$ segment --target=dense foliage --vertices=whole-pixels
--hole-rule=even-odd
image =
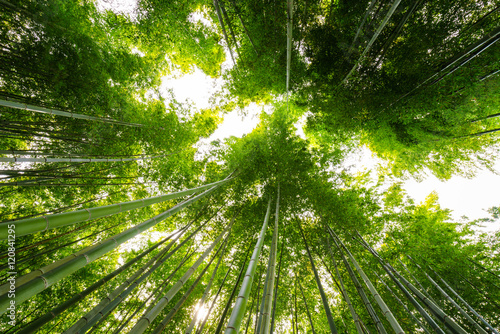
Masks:
[[[221,333],[233,320],[238,300],[245,300],[239,332],[258,333],[266,304],[272,303],[266,326],[276,333],[389,333],[396,327],[379,301],[380,296],[404,332],[415,332],[494,333],[485,323],[499,329],[500,289],[500,231],[482,232],[481,226],[498,224],[499,208],[491,208],[489,219],[453,221],[450,210],[441,208],[434,193],[424,203],[414,203],[397,182],[389,185],[383,179],[425,175],[426,169],[443,179],[459,173],[471,175],[478,166],[492,167],[496,155],[499,99],[499,6],[494,1],[304,1],[293,4],[284,2],[226,1],[137,1],[132,12],[104,9],[102,1],[30,1],[0,1],[0,231],[2,332],[71,333],[93,331],[101,333],[139,332],[140,325],[147,322],[146,332],[186,333],[192,319],[198,320],[194,332]],[[198,68],[211,77],[223,77],[223,85],[206,110],[179,101],[171,91],[161,91],[161,81]],[[226,112],[244,108],[251,103],[268,104],[255,129],[247,135],[211,142],[209,153],[199,155],[194,147],[213,133]],[[369,174],[353,174],[346,166],[346,157],[364,143],[389,165],[374,185]],[[219,185],[146,205],[142,199],[192,188],[227,179]],[[291,63],[287,64],[287,25],[293,28]],[[406,295],[398,282],[407,279],[416,290]],[[15,297],[9,297],[10,278],[16,277]],[[418,310],[413,298],[426,308],[431,320]],[[286,92],[286,66],[290,68],[290,92]],[[297,135],[297,125],[305,121],[305,136]],[[17,235],[35,225],[38,218],[44,227]],[[452,300],[456,301],[475,321],[462,314]],[[15,313],[5,309],[15,299]],[[74,216],[56,215],[65,212],[76,212]],[[255,275],[246,271],[255,264]]]

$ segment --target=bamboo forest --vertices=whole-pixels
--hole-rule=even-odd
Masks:
[[[415,200],[403,184],[408,180],[421,181],[431,176],[444,181],[457,176],[472,179],[481,171],[493,171],[500,155],[500,2],[491,0],[0,0],[0,333],[226,333],[344,333],[367,334],[384,333],[500,334],[500,198],[497,190],[489,194],[499,206],[484,205],[483,218],[457,217],[439,202],[439,194],[432,192],[422,201]],[[255,110],[256,126],[246,134],[211,137],[230,115],[247,116]],[[195,73],[215,83],[205,106],[193,102],[202,95],[195,79],[186,89],[189,99],[180,98],[176,81]],[[373,168],[362,168],[353,161],[364,149],[380,162]]]

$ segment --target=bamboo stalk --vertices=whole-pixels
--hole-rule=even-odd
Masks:
[[[72,296],[72,297],[37,319],[28,326],[22,329],[19,334],[33,333],[45,324],[56,317],[63,312],[76,303],[84,299],[86,296],[95,291],[100,287],[121,273],[135,263],[170,239],[171,235],[170,235],[165,238],[151,247],[109,274],[102,278],[92,285],[83,291]]]
[[[334,264],[335,269],[337,278],[338,278],[340,287],[340,290],[347,304],[354,322],[358,334],[362,334],[363,330],[361,326],[359,317],[355,310],[354,309],[351,302],[344,285],[343,280],[338,269],[337,263],[333,255],[333,253],[330,247],[329,239],[327,239],[327,247],[331,258]]]
[[[237,289],[242,277],[248,256],[251,247],[250,243],[249,246],[244,258],[244,260],[239,273],[235,284],[234,285],[230,295],[227,301],[224,309],[218,323],[217,327],[215,331],[215,334],[219,334],[221,331],[224,325],[225,319],[226,317]]]
[[[282,237],[280,255],[279,263],[278,268],[278,273],[274,298],[272,315],[271,320],[270,334],[273,334],[274,330],[275,317],[276,307],[278,295],[279,289],[278,291],[279,286],[279,282],[281,277],[281,268],[283,252],[284,244],[284,238],[285,232]]]
[[[232,226],[236,217],[236,214],[230,223],[219,235],[198,259],[186,272],[172,287],[156,304],[149,312],[142,316],[136,324],[131,330],[130,333],[134,334],[138,334],[143,333],[152,322],[159,314],[163,309],[172,299],[176,294],[184,285],[194,272],[201,264],[227,232]]]
[[[84,333],[98,321],[106,316],[112,307],[113,309],[132,291],[131,286],[134,288],[147,277],[160,265],[172,255],[178,248],[176,248],[162,259],[162,258],[182,235],[193,222],[190,222],[188,225],[176,233],[176,236],[165,248],[137,270],[120,285],[111,292],[106,298],[102,299],[98,305],[88,312],[70,328],[63,333],[66,334]],[[199,230],[198,228],[191,236]],[[141,276],[146,270],[148,271]]]
[[[277,244],[278,238],[278,225],[279,215],[280,193],[280,188],[278,183],[277,198],[275,216],[275,223],[271,245],[269,262],[268,266],[270,269],[270,275],[268,284],[267,289],[264,300],[265,300],[264,307],[263,317],[262,334],[269,334],[270,330],[270,319],[272,308],[273,296],[275,283],[276,271]]]
[[[40,113],[60,116],[73,118],[76,119],[81,119],[97,121],[114,124],[135,127],[143,127],[142,124],[123,122],[110,118],[97,117],[70,112],[53,109],[22,103],[0,99],[0,106],[8,107],[12,108],[32,111]]]
[[[332,229],[328,227],[328,231],[330,235],[335,243],[341,255],[342,260],[354,285],[355,285],[357,291],[362,300],[364,305],[376,327],[378,332],[387,333],[381,321],[377,315],[371,303],[363,289],[359,281],[347,260],[343,252],[341,247],[337,241],[338,237],[334,234]]]
[[[190,323],[185,332],[185,334],[191,334],[195,326],[198,321],[197,316],[198,318],[199,311],[203,308],[207,297],[214,279],[218,270],[220,264],[225,253],[229,238],[226,238],[222,252],[216,265],[213,271],[210,279],[204,291],[201,299],[200,300],[198,308],[194,315],[193,315],[191,323]]]
[[[298,283],[301,294],[305,305],[306,311],[310,324],[311,328],[311,332],[314,334],[316,333],[315,330],[314,326],[306,299],[304,294],[303,289],[299,281],[297,280],[296,282]]]
[[[220,26],[221,26],[222,31],[227,44],[230,55],[233,61],[233,64],[236,65],[235,59],[233,55],[232,49],[231,49],[228,36],[225,28],[224,23],[218,1],[217,0],[213,0],[214,7],[215,7]]]
[[[329,305],[328,306],[328,301],[325,294],[318,274],[312,257],[306,240],[300,223],[299,221],[298,223],[300,231],[309,259],[315,278],[321,297],[329,325],[330,331],[333,334],[338,334],[337,329],[333,320],[333,317],[331,313]]]
[[[385,26],[399,5],[402,0],[395,0],[392,5],[382,22],[377,29],[371,39],[358,59],[355,64],[350,71],[343,80],[342,85],[346,83],[362,61],[367,53],[369,52],[373,44],[378,37]]]
[[[245,275],[235,304],[225,331],[225,334],[239,333],[238,332],[242,321],[245,314],[246,306],[251,289],[252,283],[264,240],[265,234],[267,228],[271,205],[271,199],[269,199],[268,207],[262,228],[251,258]]]
[[[167,287],[171,280],[177,272],[177,271],[181,269],[188,260],[194,255],[195,251],[189,252],[189,249],[182,261],[170,275],[163,281],[161,285],[157,287],[139,307],[135,309],[134,313],[118,328],[115,330],[113,334],[117,334],[122,333],[122,330],[130,321],[147,303],[157,292],[161,290],[162,292]]]
[[[219,252],[224,246],[223,244],[217,251],[208,263],[204,268],[195,281],[188,289],[176,304],[160,323],[152,332],[154,334],[161,333],[168,324],[179,310],[203,277],[206,272],[217,256]],[[230,231],[226,238],[226,242],[229,237]]]
[[[402,301],[395,293],[384,281],[376,272],[374,272],[376,276],[377,276],[379,280],[387,289],[394,297],[398,302],[412,318],[417,325],[427,334],[431,334],[428,329],[424,326],[420,320],[413,315],[413,314],[408,308]]]
[[[368,288],[381,309],[383,314],[391,325],[396,334],[403,334],[404,331],[399,324],[383,300],[378,292],[357,262],[354,257],[340,239],[337,237],[338,240],[346,252],[351,261],[354,265],[357,271],[362,278],[365,284]]]
[[[246,27],[243,20],[242,19],[240,14],[236,3],[234,0],[230,0],[233,5],[235,9],[235,11],[245,31],[246,35],[248,38],[256,54],[257,56],[258,54],[257,50]]]
[[[201,334],[208,319],[209,315],[210,315],[213,308],[214,307],[219,295],[226,280],[231,270],[231,266],[230,266],[226,273],[220,286],[213,300],[212,301],[207,313],[205,316],[203,321],[196,332],[196,334]]]
[[[67,276],[97,259],[98,258],[114,249],[123,243],[154,226],[163,220],[169,217],[198,200],[206,196],[219,187],[217,185],[194,197],[176,205],[162,213],[117,235],[100,242],[99,244],[88,247],[81,251],[74,254],[68,258],[64,264],[53,269],[47,272],[40,269],[33,274],[37,277],[16,288],[15,302],[18,305]],[[0,296],[0,314],[5,313],[10,300],[7,293]]]
[[[401,275],[389,264],[385,263],[386,267],[383,268],[390,271],[395,276],[409,289],[424,303],[431,313],[445,325],[448,329],[454,333],[467,334],[464,329],[460,326],[449,316],[442,311],[438,306],[433,303],[427,298],[417,289]],[[379,261],[383,261],[379,254],[365,242],[364,242],[369,249],[372,254],[379,258]]]
[[[10,228],[15,230],[16,237],[42,231],[45,231],[54,228],[73,224],[128,211],[141,208],[194,193],[215,186],[219,186],[227,182],[232,179],[223,180],[198,187],[177,192],[138,200],[98,207],[83,209],[71,212],[64,213],[60,213],[10,222],[0,224],[0,240],[8,238],[8,226],[15,226]]]
[[[499,334],[499,332],[492,326],[476,311],[456,292],[455,291],[450,285],[431,268],[431,269],[445,286],[466,306],[474,315],[480,319],[480,321],[494,333]]]

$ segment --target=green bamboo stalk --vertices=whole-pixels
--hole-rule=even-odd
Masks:
[[[372,0],[369,5],[361,22],[357,30],[354,38],[348,50],[349,55],[351,54],[357,40],[369,15],[370,15],[373,10],[375,3],[376,5],[377,0]]]
[[[118,162],[139,161],[143,161],[153,159],[162,158],[168,155],[158,155],[156,156],[148,156],[137,158],[87,158],[83,157],[69,158],[56,158],[44,157],[39,158],[29,157],[25,158],[21,157],[0,157],[0,162],[13,162],[17,163],[24,162],[32,162],[30,163],[39,162],[45,163],[54,162],[84,162],[88,163],[103,162]]]
[[[341,240],[337,237],[338,240],[346,252],[351,261],[354,265],[357,271],[362,278],[365,284],[368,288],[379,306],[381,308],[382,312],[390,324],[394,331],[398,334],[403,334],[404,331],[399,324],[381,297],[378,292],[357,262],[354,257]],[[335,234],[332,229],[331,232]]]
[[[279,286],[279,282],[281,277],[281,268],[283,252],[284,244],[284,238],[285,232],[282,237],[280,253],[280,256],[278,268],[278,275],[276,281],[276,286],[273,305],[273,310],[271,318],[271,321],[270,334],[273,334],[274,330],[275,316],[277,301],[278,295],[279,289],[278,291]],[[252,309],[252,308],[253,307],[249,308]]]
[[[391,269],[396,276],[427,306],[430,311],[454,333],[467,334],[467,332],[459,325],[448,315],[443,312],[437,305],[433,303],[429,300],[417,289],[393,268],[389,265],[389,269]]]
[[[483,328],[479,326],[476,321],[469,316],[464,309],[459,306],[438,284],[425,272],[424,272],[426,276],[429,280],[438,290],[462,315],[468,320],[479,333],[484,334],[488,334]]]
[[[265,234],[267,228],[271,205],[271,200],[270,198],[268,205],[267,211],[261,231],[255,247],[244,278],[235,304],[225,331],[225,334],[239,333],[238,332],[242,321],[245,314],[246,306],[251,289],[252,283],[264,240]]]
[[[340,285],[340,289],[343,296],[347,304],[354,322],[358,334],[362,334],[363,330],[360,324],[360,320],[358,315],[354,309],[351,302],[346,290],[344,284],[343,280],[338,269],[337,263],[333,255],[333,253],[331,249],[329,239],[327,239],[327,247],[331,258],[334,264],[335,269],[337,278],[338,278]]]
[[[147,299],[143,301],[141,305],[135,309],[133,314],[128,317],[124,323],[113,332],[113,334],[117,334],[122,333],[122,329],[128,324],[133,317],[140,312],[140,311],[158,291],[162,291],[167,287],[171,280],[177,272],[177,271],[181,269],[188,260],[194,255],[195,251],[189,252],[189,249],[184,258],[180,264],[176,268],[167,278],[163,280],[162,284],[157,287],[148,297]]]
[[[53,109],[22,103],[0,99],[0,106],[8,107],[12,108],[32,111],[40,113],[60,116],[72,118],[77,119],[81,119],[97,121],[114,124],[135,127],[142,127],[145,125],[135,123],[131,123],[119,121],[111,118],[96,117],[92,116],[79,114],[70,112]]]
[[[374,272],[376,276],[377,276],[379,280],[393,296],[398,302],[412,318],[417,325],[427,334],[431,334],[428,329],[424,326],[420,320],[413,315],[413,314],[408,308],[402,301],[395,293],[384,281],[376,272]]]
[[[152,267],[145,273],[141,277],[137,278],[140,274],[151,265],[146,266],[130,279],[122,285],[124,287],[119,291],[115,290],[112,297],[109,298],[107,303],[105,303],[101,309],[97,309],[98,313],[94,312],[92,316],[85,319],[90,319],[78,333],[83,334],[98,321],[100,321],[116,308],[132,291],[175,253],[181,248],[199,232],[216,214],[213,215],[202,224],[170,252],[164,256],[163,256],[178,239],[180,235],[170,244],[168,245],[166,250],[162,252],[159,256],[160,259],[156,261]],[[197,218],[196,218],[184,228],[184,232],[192,225]],[[180,267],[178,267],[174,272],[175,273]],[[169,278],[173,277],[173,273],[172,273]],[[74,334],[72,333],[63,333],[66,334]],[[126,287],[127,289],[123,291]]]
[[[239,12],[239,10],[235,1],[234,0],[230,0],[233,6],[241,24],[245,31],[246,35],[250,42],[254,50],[256,55],[258,55],[257,49],[256,48],[246,27],[246,26],[243,21]]]
[[[236,282],[233,287],[232,291],[226,303],[226,305],[219,320],[217,327],[214,333],[216,334],[220,334],[225,322],[226,317],[237,289],[241,280],[245,268],[247,257],[248,259],[248,254],[251,248],[251,244],[250,243],[246,253],[245,254],[244,260],[242,265],[238,276]]]
[[[213,300],[212,301],[207,313],[204,318],[202,323],[200,325],[196,332],[196,334],[201,334],[207,321],[210,314],[217,301],[218,297],[227,278],[231,270],[231,265],[230,265],[217,292]]]
[[[292,36],[293,14],[293,0],[287,0],[287,58],[286,81],[286,88],[287,98],[288,100],[288,95],[290,78],[291,64],[292,42]]]
[[[431,313],[445,325],[450,331],[454,333],[467,334],[465,330],[460,326],[448,315],[443,312],[438,306],[433,303],[427,298],[417,289],[401,275],[389,264],[385,263],[388,270],[392,272],[396,277],[424,303]],[[370,249],[372,253],[382,260],[379,254],[365,242],[365,243]]]
[[[200,265],[211,252],[226,233],[232,226],[237,215],[235,215],[230,223],[219,235],[198,259],[186,272],[172,287],[156,304],[149,312],[142,316],[136,324],[131,330],[130,333],[137,334],[143,333],[159,314],[163,309],[172,299],[176,294],[184,285],[191,276]]]
[[[270,330],[270,317],[272,309],[273,296],[275,283],[276,271],[277,244],[278,238],[278,228],[279,214],[280,192],[280,188],[278,183],[277,198],[275,216],[275,223],[272,240],[270,252],[269,265],[268,263],[270,277],[265,294],[265,299],[263,316],[262,333],[265,334],[269,334]]]
[[[245,334],[247,334],[250,324],[252,316],[252,312],[254,304],[256,304],[255,301],[259,299],[259,295],[261,282],[262,274],[261,276],[259,272],[259,279],[257,287],[254,292],[252,299],[252,303],[250,306],[249,310],[250,310],[247,320],[245,330]]]
[[[399,259],[398,260],[398,261],[402,266],[404,269],[413,280],[420,288],[423,294],[425,294],[427,298],[437,305],[437,303],[430,295],[427,291],[420,283],[416,278],[408,269],[404,263]],[[412,261],[416,264],[413,260]]]
[[[9,226],[15,225],[9,228],[15,230],[16,237],[20,236],[48,230],[54,228],[73,224],[128,211],[141,208],[173,199],[192,194],[211,187],[221,185],[232,179],[226,179],[224,180],[208,184],[198,187],[177,192],[143,199],[104,206],[90,208],[77,210],[72,212],[60,213],[32,218],[24,219],[12,222],[5,222],[0,224],[0,240],[7,239],[8,235]]]
[[[230,46],[229,39],[225,28],[224,23],[218,1],[217,0],[213,0],[213,3],[216,10],[216,12],[221,28],[227,44],[228,49],[230,53],[230,55],[233,61],[233,64],[236,65],[236,64],[231,47]]]
[[[399,5],[401,1],[402,0],[395,0],[392,5],[382,22],[377,29],[371,39],[358,59],[355,64],[350,71],[343,80],[342,84],[346,83],[362,61],[371,48],[373,44],[378,37],[385,26]]]
[[[223,4],[223,2],[218,3],[218,4],[224,17],[227,22],[228,27],[231,36],[235,45],[235,48],[239,58],[241,59],[241,55],[239,51],[239,48],[231,22]]]
[[[465,305],[475,316],[479,318],[484,325],[490,329],[493,333],[498,334],[500,333],[492,326],[476,311],[452,288],[451,287],[448,283],[431,268],[431,269],[434,273],[447,288]]]
[[[327,229],[329,233],[336,245],[340,253],[343,262],[353,283],[355,286],[358,293],[362,300],[364,305],[376,327],[378,332],[383,333],[387,333],[381,321],[377,315],[372,305],[355,274],[345,256],[340,245],[337,240],[338,238],[333,232],[333,231],[328,225]]]
[[[96,245],[90,246],[79,252],[79,255],[59,266],[47,272],[39,271],[43,274],[18,287],[16,290],[15,302],[18,305],[62,279],[107,253],[116,248],[120,245],[152,227],[186,207],[187,207],[199,199],[205,197],[219,187],[219,184],[194,197],[176,205],[162,213],[121,233],[100,242]],[[0,315],[6,312],[9,304],[12,299],[8,297],[8,293],[0,296]]]
[[[258,320],[257,320],[255,333],[257,334],[261,332],[262,322],[265,304],[265,297],[269,280],[270,275],[269,274],[270,267],[268,265],[267,267],[262,295],[262,297],[260,307],[258,314]]]
[[[166,247],[137,270],[120,285],[116,288],[105,298],[100,301],[98,305],[88,312],[72,326],[63,333],[66,334],[84,333],[99,320],[106,315],[105,309],[119,297],[120,297],[120,303],[128,293],[123,294],[122,291],[128,291],[127,288],[134,284],[134,288],[139,283],[139,279],[147,277],[146,275],[141,275],[147,270],[146,274],[150,274],[155,269],[175,252],[178,248],[171,252],[163,259],[162,258],[184,233],[193,222],[190,222],[187,226],[180,230],[175,232],[176,236]],[[155,268],[149,268],[155,263]],[[162,259],[162,262],[157,260]]]
[[[377,252],[370,247],[364,240],[358,232],[358,235],[361,241],[360,243],[377,259],[383,268],[389,276],[395,283],[409,301],[410,301],[423,317],[435,332],[441,334],[446,334],[435,322],[427,313],[418,302],[409,292],[393,273],[383,259],[379,256]]]
[[[95,291],[100,287],[121,273],[135,263],[170,239],[174,235],[171,234],[123,265],[109,274],[102,278],[92,285],[83,291],[74,295],[72,297],[40,317],[17,333],[24,334],[33,333],[45,324],[56,317],[63,312],[76,303],[84,299],[86,296]]]
[[[220,264],[225,253],[229,238],[226,238],[222,252],[216,265],[213,271],[210,279],[203,293],[202,297],[199,302],[199,306],[198,309],[193,316],[191,322],[187,328],[185,332],[185,334],[191,334],[198,320],[197,318],[200,310],[204,307],[205,302],[212,285],[214,279],[218,270]]]
[[[217,256],[219,252],[224,246],[221,246],[214,255],[208,263],[204,268],[195,281],[188,289],[176,304],[160,323],[153,331],[153,334],[161,333],[168,324],[179,310],[195,288],[199,283],[210,266],[213,262]],[[226,238],[226,242],[229,237],[230,231]]]
[[[333,334],[338,334],[337,329],[333,320],[333,317],[331,313],[330,308],[328,304],[328,300],[325,294],[318,274],[312,257],[306,240],[301,226],[300,222],[298,221],[300,232],[306,248],[306,251],[308,255],[315,278],[321,297],[323,304],[324,309],[328,320],[330,331]]]
[[[297,280],[296,282],[298,283],[301,294],[305,305],[306,311],[310,324],[311,328],[311,332],[314,334],[316,333],[315,330],[314,326],[306,299],[304,294],[303,289],[299,281]]]

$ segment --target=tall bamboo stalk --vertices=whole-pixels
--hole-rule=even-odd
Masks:
[[[290,78],[291,66],[292,43],[292,37],[293,15],[293,0],[287,0],[287,58],[286,81],[286,86],[287,102],[288,100],[288,95]]]
[[[268,206],[264,222],[255,247],[242,283],[238,297],[234,306],[228,323],[225,332],[227,334],[238,333],[242,321],[245,314],[246,306],[251,289],[254,276],[261,251],[265,235],[267,228],[271,205],[271,199],[269,199]]]
[[[167,287],[171,280],[174,276],[194,254],[197,251],[193,250],[191,253],[189,249],[181,263],[179,263],[175,270],[165,279],[163,280],[162,284],[157,287],[148,297],[147,299],[143,301],[141,305],[134,310],[133,314],[128,317],[123,324],[114,331],[113,334],[117,334],[122,333],[122,329],[126,326],[135,315],[139,313],[142,309],[157,292],[161,290],[162,291]]]
[[[465,305],[475,316],[479,318],[481,322],[495,334],[499,334],[499,332],[492,326],[476,311],[452,288],[444,279],[431,268],[431,269],[434,273],[447,288]]]
[[[76,303],[82,300],[91,293],[95,291],[100,287],[121,273],[135,263],[170,239],[173,233],[162,240],[118,268],[111,273],[102,278],[92,285],[81,292],[74,295],[69,299],[54,308],[31,323],[20,331],[19,334],[33,333],[45,324],[56,317],[63,312]]]
[[[438,306],[433,303],[427,298],[417,289],[401,275],[389,264],[385,262],[386,268],[390,271],[409,289],[424,303],[431,313],[445,325],[450,331],[454,333],[467,334],[465,330],[460,326],[448,315],[443,312]],[[383,261],[379,254],[372,248],[360,237],[364,243],[368,246],[373,255]]]
[[[366,55],[370,50],[373,44],[378,37],[385,26],[399,5],[402,0],[395,0],[392,5],[382,22],[377,29],[371,39],[358,59],[355,64],[350,71],[343,80],[342,84],[348,83],[347,82],[358,66],[363,60]]]
[[[368,288],[381,309],[384,315],[391,325],[396,334],[404,334],[404,331],[399,324],[381,297],[378,292],[357,262],[354,257],[347,248],[341,240],[337,236],[337,239],[341,246],[343,247],[351,261],[354,265],[357,271],[362,278],[365,284]],[[330,228],[331,233],[336,234],[331,230]]]
[[[258,54],[258,53],[256,48],[246,27],[246,26],[243,21],[239,12],[239,10],[235,1],[234,0],[230,0],[240,21],[241,24],[245,31],[246,35],[250,42],[257,56]]]
[[[333,253],[331,249],[329,240],[327,237],[327,247],[331,258],[334,264],[335,269],[337,278],[339,280],[340,290],[347,304],[354,322],[358,334],[362,334],[363,330],[361,326],[359,317],[354,308],[351,302],[344,285],[343,280],[338,269],[337,263],[333,255]]]
[[[333,320],[333,317],[331,313],[330,308],[328,304],[328,300],[325,294],[315,265],[312,257],[306,240],[301,226],[300,222],[298,221],[300,231],[309,259],[315,278],[321,297],[329,325],[330,331],[333,334],[338,334],[337,329]]]
[[[398,302],[412,318],[417,325],[427,334],[431,334],[428,329],[424,326],[420,320],[413,315],[413,314],[408,308],[402,301],[395,293],[384,281],[376,272],[374,272],[376,276],[377,276],[379,280],[394,297]]]
[[[248,257],[249,252],[251,248],[251,244],[250,243],[248,249],[245,255],[244,260],[239,273],[235,284],[234,285],[230,295],[227,301],[224,309],[218,323],[217,327],[215,331],[215,334],[220,334],[224,326],[226,317],[232,303],[232,301],[235,295],[243,274],[246,265],[246,261]]]
[[[0,162],[12,162],[16,163],[27,162],[33,163],[38,162],[46,163],[53,162],[59,162],[57,163],[66,162],[84,162],[88,163],[103,162],[121,162],[138,161],[142,161],[166,157],[168,155],[157,155],[155,156],[134,157],[120,158],[94,158],[90,157],[60,158],[42,157],[38,158],[34,157],[0,157]]]
[[[425,272],[424,272],[426,276],[429,280],[448,301],[467,319],[480,334],[488,334],[483,328],[479,326],[476,321],[469,316],[466,311],[457,304],[440,286]]]
[[[225,38],[230,55],[233,61],[233,64],[236,65],[235,59],[233,55],[232,49],[231,49],[228,36],[225,28],[224,23],[219,5],[218,0],[213,0],[214,7],[215,7],[220,26],[221,26],[222,31]]]
[[[351,54],[357,40],[357,39],[361,33],[361,32],[368,17],[372,12],[376,3],[377,3],[377,0],[372,0],[369,5],[361,22],[357,30],[354,38],[348,50],[349,55]]]
[[[215,296],[211,303],[211,304],[202,322],[196,332],[196,334],[201,334],[207,321],[209,316],[210,316],[212,310],[216,303],[218,299],[218,297],[229,274],[231,270],[231,266],[229,266],[229,267]]]
[[[136,324],[131,330],[130,333],[137,334],[143,333],[147,328],[159,314],[163,309],[172,299],[176,294],[184,285],[194,272],[211,252],[218,243],[232,226],[237,215],[234,215],[233,219],[223,231],[219,235],[198,259],[186,272],[172,287],[156,304],[149,312],[142,316]]]
[[[269,273],[269,280],[265,294],[265,299],[263,317],[262,334],[269,334],[270,330],[270,319],[272,308],[273,297],[274,291],[276,272],[276,262],[277,252],[278,232],[279,211],[280,197],[280,188],[278,183],[275,217],[275,223],[272,240],[270,252],[270,256],[268,266],[270,268]]]
[[[185,334],[191,334],[195,326],[198,321],[198,315],[200,310],[204,307],[206,299],[211,288],[214,279],[218,270],[220,264],[225,253],[229,238],[226,238],[222,252],[216,265],[213,271],[210,279],[203,293],[202,297],[199,302],[197,311],[195,313],[192,318],[192,320],[187,328],[185,332]]]
[[[160,323],[152,332],[154,334],[161,333],[175,315],[180,309],[189,296],[199,283],[206,272],[212,263],[215,259],[222,248],[224,248],[227,241],[229,237],[231,230],[226,237],[226,241],[217,251],[198,276],[197,278],[171,310]]]
[[[63,333],[66,334],[85,333],[87,329],[91,327],[105,315],[104,309],[119,297],[121,302],[128,293],[124,294],[123,293],[130,285],[135,283],[135,287],[139,282],[136,280],[147,270],[148,274],[153,271],[150,267],[154,264],[160,264],[158,260],[162,258],[182,235],[186,231],[186,227],[181,230],[176,232],[176,236],[166,247],[138,269],[129,277],[103,299],[80,319]]]
[[[204,190],[211,187],[219,186],[231,180],[230,178],[198,187],[177,192],[143,199],[104,206],[90,208],[77,210],[72,212],[60,213],[33,218],[24,219],[12,222],[0,224],[0,240],[8,238],[8,225],[14,225],[13,229],[15,230],[16,236],[20,236],[47,230],[58,227],[64,226],[124,212],[149,206],[158,203],[188,195]]]
[[[358,293],[362,300],[364,305],[376,327],[378,332],[383,333],[387,333],[381,321],[375,311],[371,303],[363,289],[359,281],[346,258],[339,243],[338,243],[336,235],[333,233],[332,229],[327,226],[327,229],[329,233],[337,247],[341,256],[343,262],[354,285]]]
[[[420,288],[423,294],[425,294],[427,298],[429,298],[433,303],[437,305],[437,303],[430,295],[427,291],[420,283],[416,278],[408,269],[404,263],[403,263],[399,258],[398,261],[402,266],[404,269],[413,280]]]
[[[134,127],[141,127],[145,126],[141,124],[124,122],[120,121],[110,118],[97,117],[70,112],[47,108],[33,105],[0,99],[0,106],[8,107],[16,109],[28,110],[40,113],[60,116],[67,117],[75,119],[82,119],[102,122]]]
[[[282,237],[280,253],[280,256],[278,268],[278,273],[276,281],[276,286],[273,305],[273,309],[272,313],[271,320],[270,334],[273,334],[274,330],[275,316],[277,302],[279,289],[279,283],[281,276],[281,268],[283,252],[284,244],[285,240],[284,239],[285,232]]]
[[[73,259],[69,259],[61,265],[47,272],[41,269],[34,272],[37,277],[16,288],[15,302],[18,305],[57,282],[65,277],[82,268],[93,261],[116,248],[123,243],[154,226],[163,220],[169,217],[200,199],[206,196],[219,187],[217,185],[194,197],[176,205],[162,213],[140,224],[114,236],[102,241],[95,245],[86,248],[79,252],[75,253]],[[6,312],[11,299],[7,293],[0,296],[0,315]]]
[[[299,281],[297,279],[296,283],[298,283],[299,287],[304,303],[311,328],[311,332],[314,334],[316,333],[315,330],[314,326],[306,299],[304,294],[303,289]]]

